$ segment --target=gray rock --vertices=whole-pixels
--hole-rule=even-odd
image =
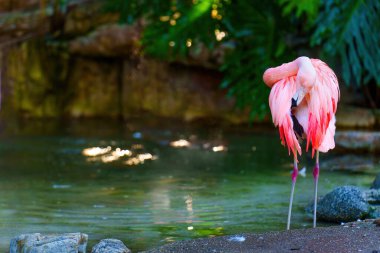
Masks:
[[[364,191],[364,197],[367,202],[371,204],[380,204],[380,190],[378,189],[372,189]]]
[[[347,155],[344,155],[322,162],[321,167],[323,169],[333,171],[337,170],[340,171],[359,172],[363,172],[374,169],[375,163],[373,157],[369,156]]]
[[[32,234],[23,234],[16,237],[11,240],[10,245],[10,253],[75,253],[85,253],[87,244],[88,237],[86,234],[80,233],[53,234],[45,235],[38,233]]]
[[[380,189],[380,173],[378,174],[377,175],[370,188],[373,189]]]
[[[103,239],[97,244],[93,247],[91,253],[131,253],[131,252],[123,243],[123,242],[117,239]]]
[[[321,220],[336,222],[342,222],[355,221],[358,219],[362,219],[368,216],[370,209],[370,205],[365,201],[364,195],[358,187],[350,186],[344,186],[336,188],[332,191],[326,195],[318,202],[317,211],[317,218]]]

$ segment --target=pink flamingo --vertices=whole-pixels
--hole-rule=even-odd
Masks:
[[[338,82],[335,74],[323,61],[306,57],[300,57],[295,60],[277,67],[267,69],[263,75],[263,79],[267,86],[271,88],[269,99],[269,103],[273,121],[275,126],[279,128],[279,132],[282,144],[288,146],[289,156],[292,151],[294,159],[294,167],[292,175],[292,183],[287,224],[287,229],[290,230],[290,223],[294,190],[298,173],[298,164],[297,154],[302,155],[300,144],[301,139],[306,139],[306,152],[311,144],[312,153],[312,157],[316,157],[315,166],[313,172],[315,185],[314,194],[313,227],[316,227],[317,193],[318,189],[319,167],[319,152],[326,152],[335,147],[334,137],[335,133],[335,115],[340,94]]]

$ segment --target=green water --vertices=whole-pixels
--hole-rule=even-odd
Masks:
[[[257,231],[282,230],[285,226],[290,186],[291,161],[285,149],[281,146],[276,132],[250,129],[191,126],[171,122],[159,123],[129,123],[99,121],[89,122],[25,122],[3,129],[0,136],[0,251],[7,251],[11,237],[24,233],[42,232],[47,233],[81,232],[89,234],[89,248],[101,238],[119,238],[134,251],[146,249],[183,239]],[[312,162],[309,157],[302,160],[300,165],[308,168],[306,177],[299,177],[294,203],[293,228],[311,227],[311,219],[303,210],[313,195],[313,183],[311,174]],[[142,164],[126,165],[127,156],[108,163],[90,159],[81,153],[86,148],[108,146],[112,148],[133,149],[133,153],[149,153],[156,156],[157,160],[147,160]],[[371,183],[374,173],[360,174],[327,171],[322,169],[320,183],[320,195],[340,185],[356,185],[366,187]],[[191,140],[192,146],[185,148],[173,148],[169,142],[180,139]],[[228,150],[214,153],[212,147],[222,146]],[[327,156],[321,155],[322,160]]]

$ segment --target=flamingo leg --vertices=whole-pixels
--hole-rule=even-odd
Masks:
[[[294,192],[296,181],[298,174],[298,167],[296,157],[294,157],[294,168],[292,174],[292,182],[290,198],[289,205],[288,215],[287,224],[287,230],[291,229],[290,228],[290,224],[292,208]]]
[[[319,151],[316,151],[316,163],[313,172],[314,180],[315,184],[314,195],[314,204],[313,221],[313,228],[317,227],[316,226],[317,214],[317,196],[318,188],[319,170]]]

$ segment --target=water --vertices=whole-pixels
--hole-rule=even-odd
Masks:
[[[260,231],[281,230],[285,228],[290,185],[290,172],[292,162],[284,148],[280,145],[277,133],[273,131],[251,131],[235,128],[204,127],[196,125],[191,126],[169,122],[121,123],[117,122],[94,121],[90,122],[24,122],[2,129],[0,143],[0,251],[7,251],[11,237],[24,233],[41,232],[48,233],[81,232],[89,234],[89,248],[101,239],[109,237],[120,239],[134,251],[143,250],[178,240],[201,237]],[[300,163],[308,168],[306,178],[300,177],[297,183],[292,222],[294,228],[311,227],[312,220],[303,210],[313,195],[313,183],[311,173],[312,161],[305,157]],[[355,185],[368,187],[375,173],[359,174],[326,171],[321,170],[320,195],[340,185]],[[141,164],[133,164],[128,155],[111,162],[111,156],[90,158],[82,153],[85,148],[109,146],[113,151],[117,148],[131,150],[134,154],[145,154],[145,158],[157,158],[153,160],[147,159]],[[183,148],[171,147],[170,142],[182,139],[189,141],[192,146]],[[139,162],[138,156],[134,161]]]

